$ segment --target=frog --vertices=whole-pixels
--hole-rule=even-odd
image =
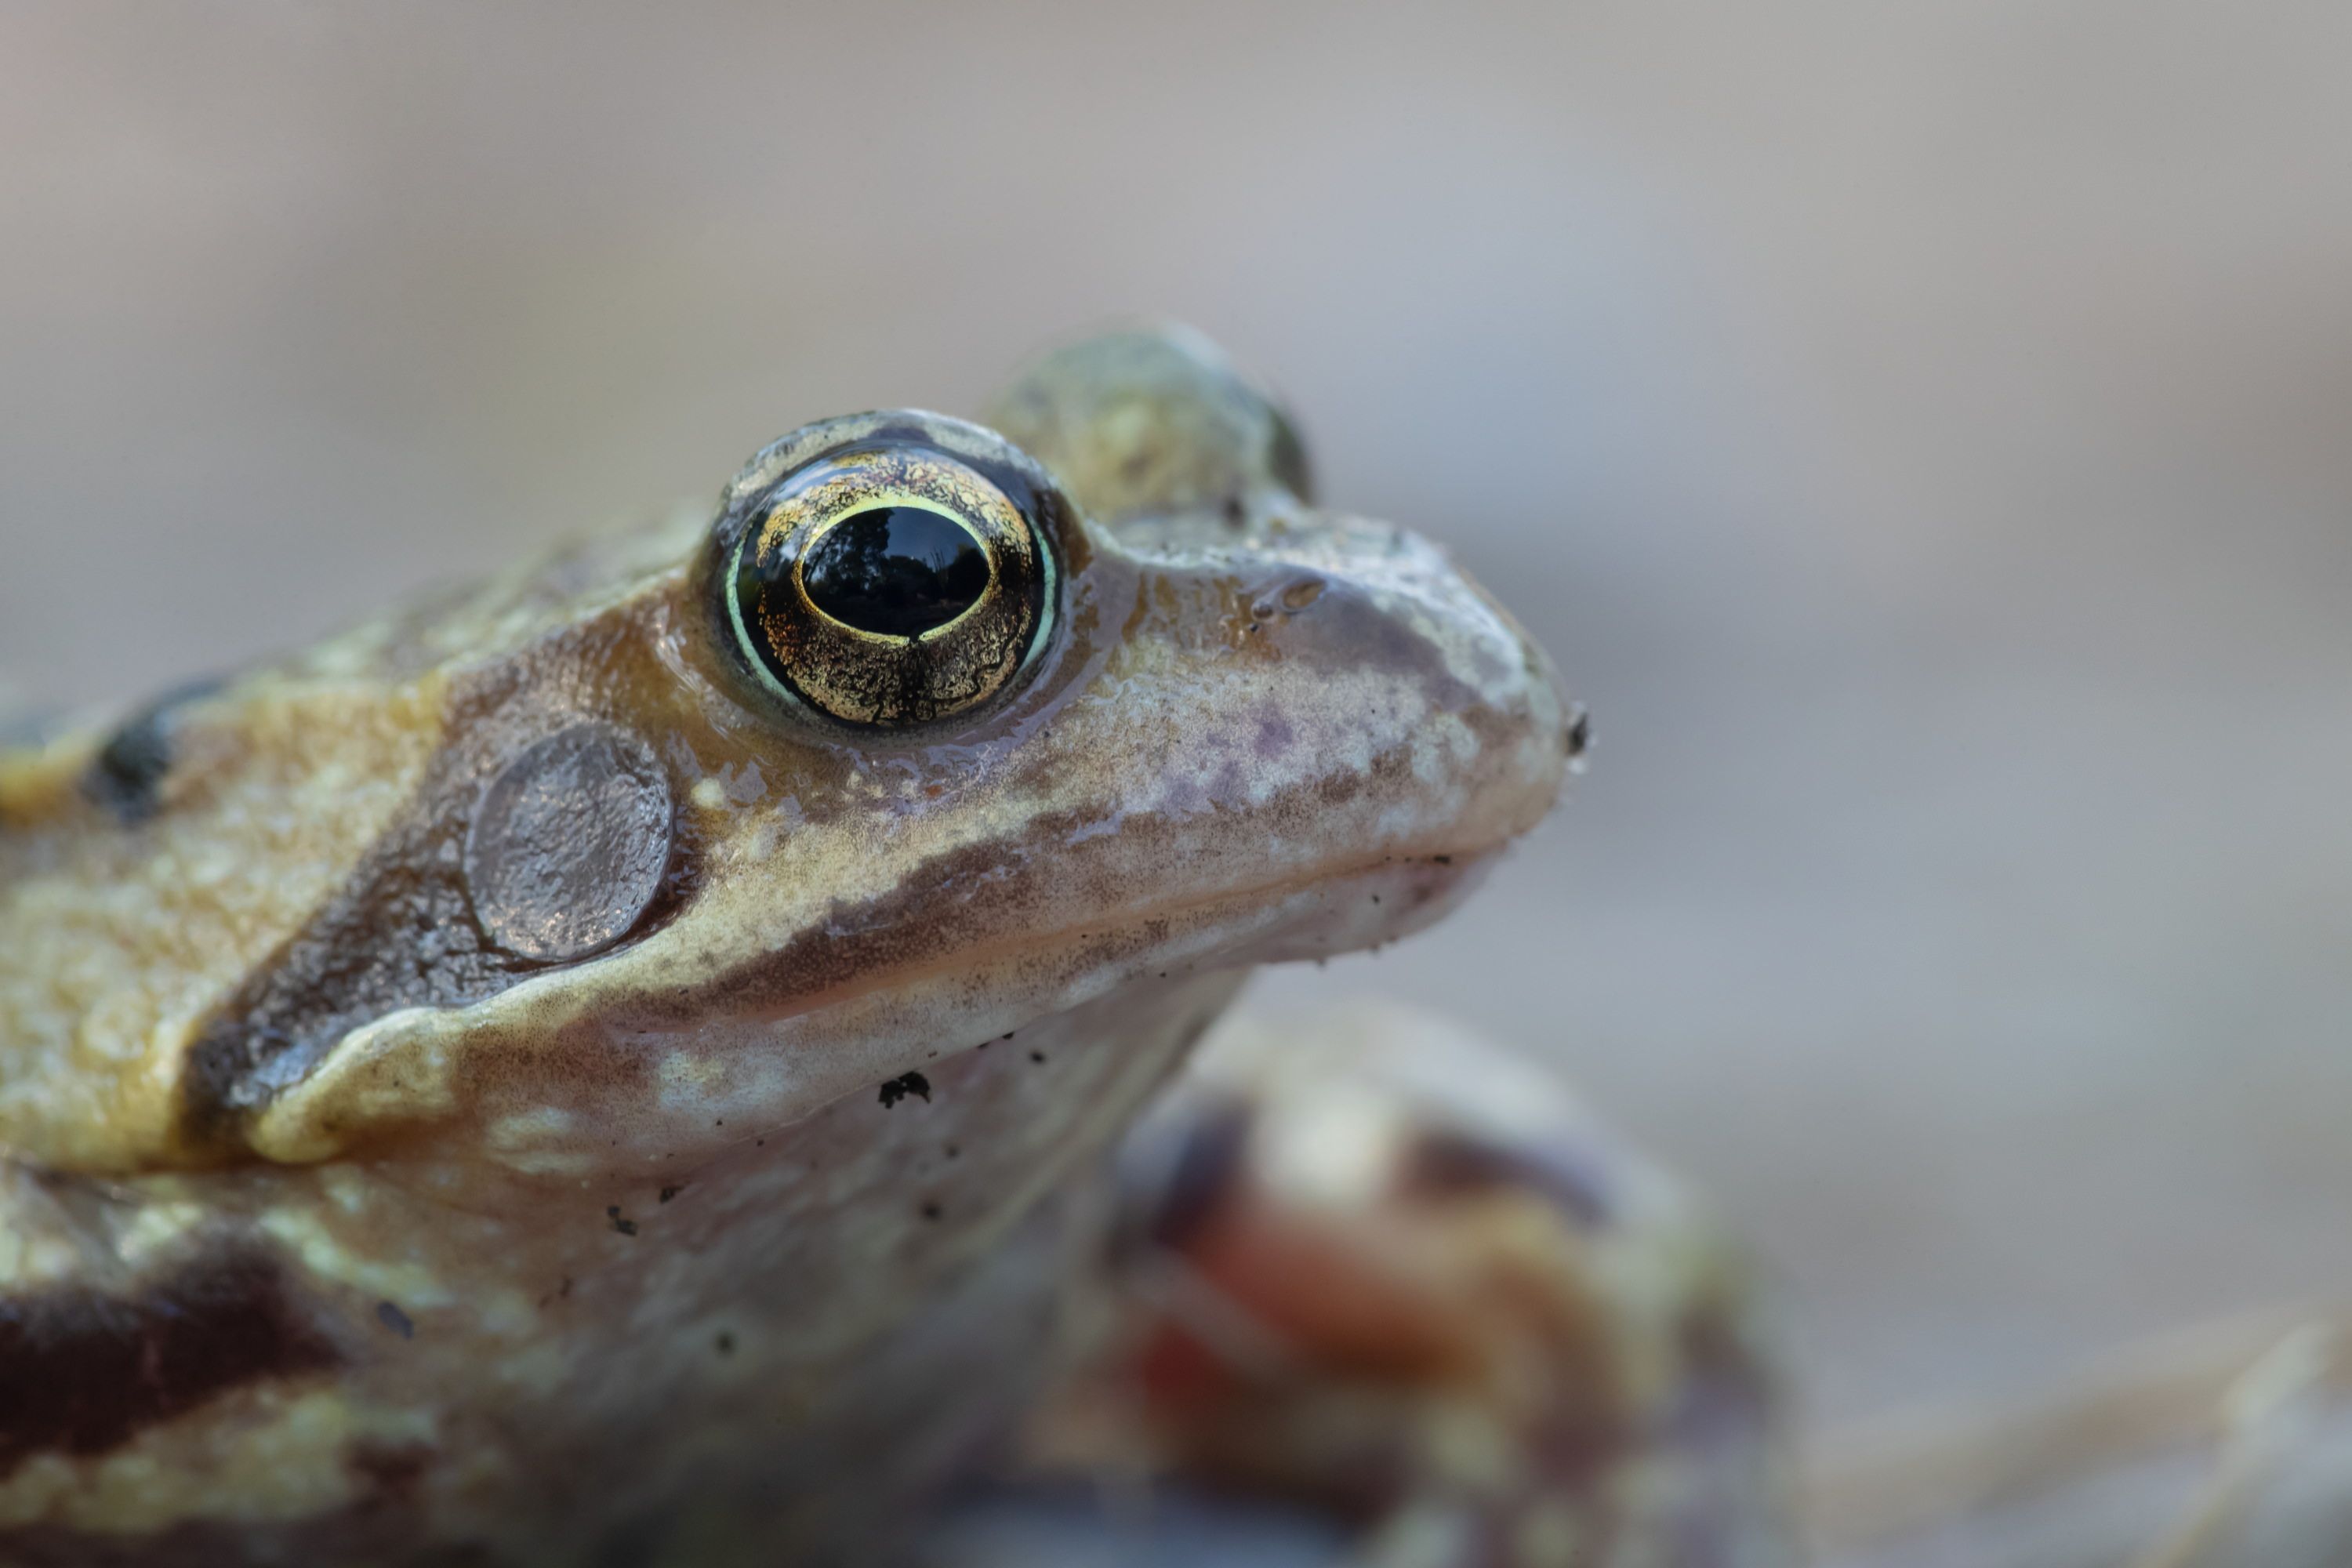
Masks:
[[[1192,1096],[1185,1064],[1255,967],[1379,947],[1442,919],[1555,804],[1587,735],[1550,658],[1446,553],[1414,531],[1319,506],[1298,427],[1276,400],[1197,333],[1156,326],[1098,334],[1039,359],[976,421],[910,408],[819,419],[761,448],[709,505],[579,538],[506,573],[432,592],[341,634],[91,723],[21,732],[0,752],[0,1560],[21,1564],[891,1563],[912,1560],[967,1478],[1029,1462],[1093,1389],[1129,1384],[1152,1311],[1134,1291],[1134,1234],[1201,1177],[1135,1176],[1150,1128],[1228,1125],[1233,1097]],[[1488,1183],[1569,1214],[1530,1162],[1496,1158]],[[1181,1448],[1163,1411],[1109,1448]],[[1522,1561],[1485,1544],[1460,1561]]]

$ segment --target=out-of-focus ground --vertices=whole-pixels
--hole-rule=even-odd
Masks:
[[[1376,988],[1444,1007],[1570,1066],[1588,1093],[1707,1188],[1767,1261],[1817,1420],[2031,1386],[2122,1339],[2251,1306],[2352,1291],[2352,9],[2327,4],[1611,5],[667,7],[540,4],[173,8],[73,1],[0,12],[0,671],[50,699],[113,700],[316,634],[419,582],[491,565],[564,530],[715,489],[754,447],[805,417],[898,401],[968,410],[1036,346],[1123,312],[1190,319],[1274,377],[1303,414],[1332,499],[1444,537],[1547,643],[1597,717],[1595,764],[1574,800],[1457,920],[1400,951],[1264,982],[1272,1006]]]

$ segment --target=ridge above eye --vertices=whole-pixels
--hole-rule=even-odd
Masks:
[[[916,440],[873,440],[823,453],[782,477],[755,501],[722,584],[730,626],[753,674],[783,697],[834,721],[864,727],[899,728],[953,716],[1010,689],[1046,638],[1055,600],[1057,563],[1038,522],[978,467],[944,449]]]

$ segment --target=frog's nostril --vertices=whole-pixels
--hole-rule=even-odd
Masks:
[[[1299,614],[1313,605],[1323,595],[1325,584],[1319,577],[1307,577],[1276,588],[1270,588],[1256,593],[1250,602],[1248,613],[1252,622],[1265,623]]]

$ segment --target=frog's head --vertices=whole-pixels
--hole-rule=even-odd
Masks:
[[[249,1145],[278,1158],[319,1158],[374,1132],[459,1118],[520,1157],[594,1127],[596,1145],[670,1152],[723,1122],[730,1139],[1114,992],[1378,944],[1434,919],[1496,851],[1546,814],[1581,737],[1542,653],[1440,551],[1406,531],[1316,509],[1299,440],[1276,407],[1190,334],[1136,332],[1085,342],[1038,364],[980,425],[914,411],[861,415],[805,426],[760,453],[692,529],[595,546],[311,661],[312,678],[365,668],[434,685],[438,741],[400,818],[325,910],[225,1009],[195,1051],[189,1096]]]

